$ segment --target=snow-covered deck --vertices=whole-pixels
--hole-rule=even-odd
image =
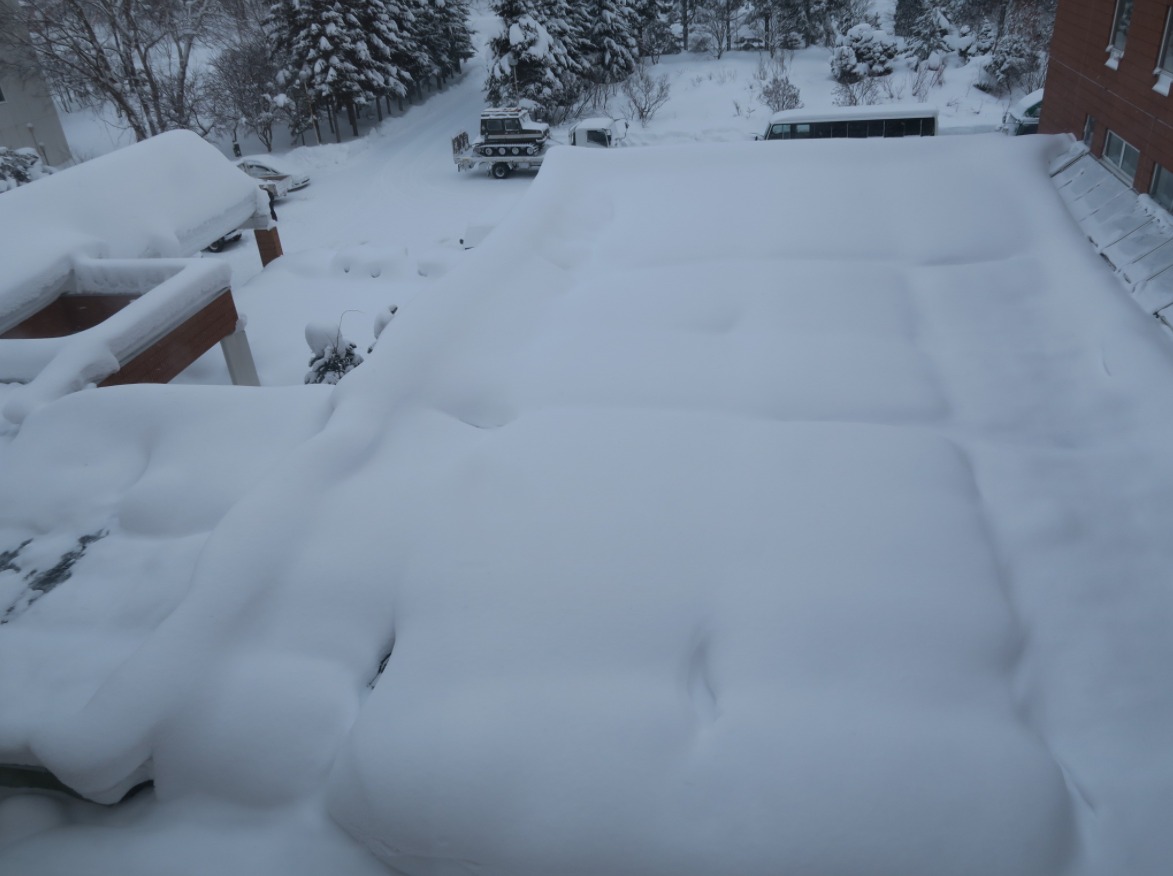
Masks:
[[[14,329],[64,295],[81,292],[132,295],[137,299],[109,319],[70,336],[0,338],[0,381],[32,383],[4,406],[4,415],[15,423],[23,419],[32,405],[108,377],[149,348],[169,337],[226,293],[223,326],[188,350],[174,350],[175,365],[162,369],[162,379],[169,379],[213,344],[236,333],[236,315],[229,290],[230,273],[226,265],[182,261],[243,224],[268,223],[267,205],[257,185],[193,132],[174,131],[93,160],[8,193],[0,201],[0,227],[4,228],[0,282],[0,335]],[[253,372],[246,382],[257,382],[243,334],[225,351],[236,367]]]
[[[232,393],[205,387],[136,387],[70,396],[36,410],[0,448],[0,495],[28,497],[21,508],[0,507],[0,547],[21,570],[0,578],[10,609],[0,634],[0,760],[36,759],[86,795],[110,800],[146,766],[156,778],[155,802],[112,844],[81,830],[54,830],[14,846],[0,860],[16,873],[79,860],[121,872],[182,856],[226,873],[380,872],[333,825],[403,874],[854,874],[1048,876],[1162,872],[1170,859],[1172,666],[1173,351],[1155,321],[1132,304],[1068,215],[1046,171],[1062,140],[979,136],[900,140],[792,142],[777,150],[755,143],[619,150],[556,149],[516,212],[389,325],[368,361],[338,385]],[[78,544],[72,578],[42,593],[35,572]]]

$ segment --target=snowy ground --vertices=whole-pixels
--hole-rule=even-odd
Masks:
[[[39,761],[93,799],[112,800],[144,773],[156,787],[117,808],[29,794],[0,799],[0,873],[36,876],[79,873],[412,874],[788,873],[1161,874],[1173,851],[1165,823],[1173,805],[1170,546],[1173,347],[1123,293],[1066,214],[1044,170],[1058,139],[960,136],[921,141],[741,142],[765,123],[731,106],[758,62],[738,56],[717,61],[668,60],[675,101],[624,150],[558,150],[538,176],[457,175],[447,141],[480,111],[479,72],[360,141],[295,150],[315,182],[279,206],[286,256],[261,272],[251,245],[227,250],[265,389],[233,389],[215,356],[200,360],[177,385],[84,391],[43,407],[0,440],[0,761]],[[335,321],[366,349],[375,313],[393,302],[401,308],[366,363],[335,388],[303,386],[306,322]],[[959,71],[943,110],[947,127],[998,122],[1002,108],[973,97]],[[811,107],[827,65],[812,55],[795,59],[794,75]],[[469,224],[496,226],[483,245],[466,252],[457,242]]]

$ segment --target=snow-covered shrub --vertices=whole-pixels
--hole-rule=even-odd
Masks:
[[[944,82],[944,63],[933,64],[934,57],[917,65],[914,71],[910,74],[909,81],[910,89],[913,96],[918,102],[923,103],[927,101],[928,95],[933,88],[940,87]]]
[[[852,106],[873,105],[879,103],[882,96],[882,92],[877,80],[872,77],[866,77],[852,82],[840,82],[833,88],[833,103],[837,106]]]
[[[1012,90],[1032,91],[1042,87],[1045,79],[1049,48],[1054,22],[1054,10],[1044,7],[1023,5],[1014,8],[1007,16],[1003,32],[999,37],[981,75],[976,83],[977,87],[994,94],[1004,94]]]
[[[642,64],[622,85],[622,90],[627,100],[628,108],[632,115],[644,125],[649,121],[668,100],[670,96],[670,84],[668,74],[663,74],[657,77],[652,76]]]
[[[768,64],[764,60],[760,62],[754,78],[758,81],[757,96],[772,112],[799,108],[803,106],[798,88],[790,81],[785,63],[777,59],[771,59]]]
[[[341,378],[363,362],[363,358],[357,351],[356,345],[343,337],[339,326],[326,323],[311,323],[306,326],[305,333],[306,340],[313,354],[309,362],[310,370],[305,377],[305,384],[336,384]]]
[[[839,82],[853,82],[865,77],[885,76],[891,73],[898,53],[898,45],[893,37],[865,22],[856,25],[838,37],[830,60],[833,79]]]
[[[46,174],[51,173],[52,169],[44,165],[38,153],[32,148],[11,149],[0,145],[0,193],[35,180]]]
[[[1028,35],[1011,33],[999,40],[976,83],[977,87],[992,94],[1004,94],[1016,88],[1028,93],[1043,85],[1045,79],[1047,56],[1045,49],[1041,49]]]
[[[914,56],[922,61],[936,54],[943,57],[951,51],[950,40],[957,35],[957,31],[940,4],[934,0],[930,0],[923,5],[923,10],[914,22],[908,41],[908,46]]]

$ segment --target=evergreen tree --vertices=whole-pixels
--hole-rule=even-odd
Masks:
[[[503,22],[503,31],[490,41],[491,60],[485,89],[488,101],[494,105],[525,105],[541,118],[557,117],[581,91],[580,66],[569,53],[558,32],[566,26],[568,34],[571,21],[549,16],[549,7],[540,0],[495,0],[493,8]],[[546,25],[548,19],[555,27],[554,34]]]
[[[894,33],[898,36],[911,37],[918,19],[924,11],[924,5],[923,0],[896,0],[893,22]]]
[[[469,8],[467,0],[432,0],[432,4],[438,9],[438,60],[444,77],[449,76],[459,72],[464,61],[474,57],[476,53],[473,46],[472,33],[469,21]]]
[[[607,85],[622,82],[630,76],[636,68],[638,52],[633,11],[626,0],[594,0],[585,7],[591,23],[588,40],[590,53],[588,66],[591,80],[597,84]]]
[[[675,53],[679,48],[671,28],[678,15],[677,0],[634,0],[632,8],[634,32],[639,57],[658,61],[661,55]]]
[[[345,3],[340,0],[278,0],[272,5],[268,24],[273,42],[274,58],[278,66],[278,84],[283,90],[287,101],[305,100],[316,123],[317,109],[325,107],[332,115],[339,108],[346,108],[350,115],[352,128],[357,136],[356,106],[388,93],[403,94],[411,77],[399,60],[406,54],[408,47],[384,0],[357,0]]]

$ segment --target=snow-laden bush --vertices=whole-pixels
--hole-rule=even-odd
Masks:
[[[30,182],[53,171],[45,165],[37,152],[30,148],[13,149],[0,146],[0,193]]]
[[[799,89],[790,81],[785,63],[777,59],[772,59],[768,62],[761,61],[755,75],[757,82],[757,98],[773,112],[801,108],[803,104],[800,98]]]
[[[670,84],[668,74],[663,74],[658,77],[652,76],[642,64],[634,74],[624,81],[621,87],[626,99],[631,116],[639,120],[644,126],[670,98]]]
[[[356,344],[347,340],[341,333],[340,326],[327,323],[311,323],[306,325],[305,334],[306,340],[313,354],[309,362],[310,370],[305,377],[305,384],[337,384],[340,379],[363,362],[363,357],[358,353]]]
[[[839,82],[853,82],[866,77],[886,76],[892,72],[894,62],[898,54],[898,44],[893,37],[865,22],[856,25],[838,37],[830,61],[833,78]]]
[[[976,83],[977,87],[992,94],[1004,94],[1016,88],[1028,93],[1042,86],[1045,76],[1047,56],[1027,35],[1011,33],[1001,39],[995,47]]]

